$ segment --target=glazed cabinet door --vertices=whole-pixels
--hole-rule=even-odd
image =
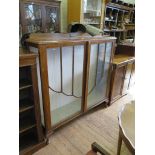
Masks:
[[[134,81],[133,83],[134,79],[133,81],[134,77],[133,79],[134,71],[134,66],[133,62],[131,62],[127,64],[126,68],[126,72],[124,80],[124,84],[122,92],[122,95],[127,94],[131,86],[132,84],[133,86]]]
[[[132,67],[131,75],[129,87],[130,89],[135,83],[135,62],[133,62]]]
[[[57,47],[51,48],[46,49],[47,55],[47,60],[48,78],[48,82],[49,96],[50,102],[51,122],[53,127],[59,126],[61,124],[82,112],[83,98],[83,88],[84,70],[85,44],[83,43],[76,44],[72,43],[69,43],[69,45],[62,45]]]
[[[46,32],[59,32],[60,30],[60,1],[53,1],[41,0],[35,1],[37,0],[20,0],[20,21],[22,29],[22,33],[24,34],[27,33]]]
[[[60,13],[59,15],[60,10],[61,9],[57,6],[46,5],[45,8],[45,32],[58,32],[60,31],[60,27],[59,22],[60,24],[59,18],[60,20]]]
[[[124,84],[122,92],[122,95],[125,95],[128,91],[130,87],[132,72],[133,62],[131,62],[127,64],[126,67],[126,71],[124,80]]]
[[[23,35],[25,33],[30,33],[35,32],[42,31],[42,8],[41,4],[37,3],[22,1],[20,1],[20,14],[22,27],[22,31]]]
[[[88,93],[87,100],[87,108],[89,108],[102,102],[108,99],[108,94],[110,74],[111,62],[113,47],[113,43],[111,42],[94,43],[92,43],[94,42],[90,43],[89,58],[88,67],[89,65],[88,72],[88,90],[87,95]]]
[[[117,68],[118,69],[113,70],[114,78],[112,92],[111,96],[111,100],[113,100],[118,99],[121,95],[122,97],[122,89],[124,89],[125,89],[126,88],[124,84],[124,76],[125,78],[126,69],[126,65],[122,66]],[[123,88],[123,84],[124,86],[124,88]]]

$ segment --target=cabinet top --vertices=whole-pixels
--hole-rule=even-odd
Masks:
[[[125,55],[118,54],[120,55],[115,55],[113,60],[113,64],[116,65],[120,65],[121,64],[130,62],[135,60],[135,58],[131,56]]]
[[[37,54],[29,51],[25,49],[21,48],[19,48],[19,57],[20,59],[25,58],[36,58],[37,56]]]
[[[117,39],[115,37],[107,36],[92,36],[87,33],[81,33],[77,32],[79,33],[52,33],[54,34],[50,33],[34,33],[30,35],[29,39],[25,40],[29,43],[38,44],[44,44],[59,43],[63,41],[63,42],[74,41],[81,41],[79,40],[83,41],[96,40],[113,40]]]

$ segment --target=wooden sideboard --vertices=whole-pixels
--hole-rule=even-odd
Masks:
[[[51,34],[47,33],[41,34],[31,34],[29,39],[27,39],[27,43],[30,51],[36,52],[39,56],[38,77],[40,80],[40,86],[39,90],[42,95],[42,101],[39,101],[43,104],[44,114],[44,121],[46,136],[50,136],[54,130],[65,124],[75,118],[85,113],[94,107],[102,103],[106,106],[109,101],[109,97],[110,81],[112,64],[113,54],[115,50],[115,42],[116,38],[112,37],[92,37],[87,34],[74,33],[66,34]]]
[[[40,148],[46,145],[46,140],[44,139],[43,130],[41,122],[40,107],[39,102],[38,85],[37,81],[36,64],[36,60],[37,54],[33,53],[26,52],[25,50],[21,49],[20,48],[19,63],[19,147],[20,155],[32,154],[32,153],[36,151]]]
[[[125,55],[115,55],[113,61],[112,77],[111,80],[110,95],[109,93],[110,104],[111,104],[118,99],[128,93],[130,87],[134,85],[134,75],[135,59],[134,57]]]

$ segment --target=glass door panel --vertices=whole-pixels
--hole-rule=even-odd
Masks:
[[[88,90],[88,97],[87,101],[88,103],[88,107],[90,107],[100,102],[105,98],[106,98],[107,85],[108,81],[108,75],[109,71],[111,54],[111,50],[112,44],[107,43],[103,43],[101,44],[93,44],[91,45],[90,56],[90,62],[89,73]]]
[[[25,23],[26,25],[25,26],[27,30],[28,33],[36,32],[41,30],[42,24],[41,10],[41,6],[40,5],[32,4],[26,4],[24,5],[25,13],[25,17],[26,23]]]
[[[131,79],[132,75],[133,63],[129,63],[127,66],[126,71],[124,82],[123,91],[122,89],[122,94],[128,93],[126,92],[129,90],[130,86],[132,80]]]
[[[59,32],[59,20],[58,22],[59,16],[58,18],[59,14],[59,10],[58,9],[60,8],[51,6],[47,6],[45,7],[46,11],[46,30],[44,31],[49,32]]]
[[[84,45],[76,45],[74,46],[67,46],[60,48],[53,48],[47,49],[48,67],[49,92],[51,108],[51,113],[52,125],[55,125],[59,123],[76,114],[81,112],[82,87],[83,75],[83,71],[84,51]]]
[[[111,62],[112,47],[112,42],[107,42],[106,45],[106,53],[105,57],[104,70],[103,86],[104,93],[103,94],[104,97],[107,97],[107,89],[110,89],[108,88],[110,80],[109,77],[109,73]]]

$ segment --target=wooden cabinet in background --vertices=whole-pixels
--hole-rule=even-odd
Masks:
[[[131,56],[135,57],[135,44],[133,43],[121,43],[118,45],[117,46],[115,53],[116,55],[120,54],[118,55],[124,55]]]
[[[110,98],[110,104],[112,103],[124,95],[126,95],[128,92],[130,88],[130,87],[134,85],[134,71],[135,61],[134,57],[123,55],[116,55],[114,56],[113,65],[112,76],[111,81]]]
[[[109,35],[117,37],[117,43],[124,42],[124,40],[129,40],[133,42],[134,42],[135,32],[135,9],[133,5],[131,6],[133,7],[128,7],[131,5],[126,6],[118,4],[112,3],[110,2],[109,4],[108,2],[105,8],[105,12],[104,29],[104,33]]]
[[[25,53],[24,50],[20,49],[19,66],[19,147],[20,155],[32,154],[32,153],[36,151],[40,148],[46,145],[46,142],[43,135],[43,131],[41,123],[40,108],[39,102],[38,85],[37,79],[36,64],[36,59],[37,55],[33,53]]]
[[[83,24],[89,24],[101,29],[103,28],[103,19],[104,11],[103,13],[104,5],[104,0],[68,0],[68,24],[72,24],[72,22],[77,22]]]
[[[20,0],[20,23],[22,28],[22,32],[23,34],[27,33],[40,32],[60,32],[60,1],[56,1],[40,0]]]

